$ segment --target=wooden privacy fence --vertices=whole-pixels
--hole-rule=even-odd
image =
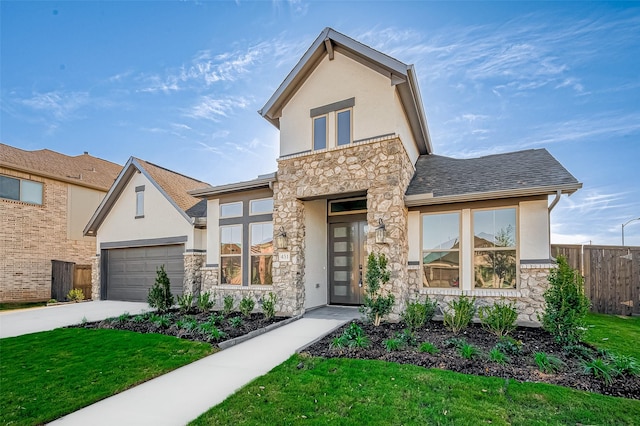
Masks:
[[[51,296],[51,298],[60,301],[65,301],[67,295],[71,289],[82,289],[85,299],[91,299],[91,265],[78,265],[72,262],[68,262],[52,260]]]
[[[599,313],[625,315],[640,315],[640,247],[614,246],[575,245],[552,245],[552,254],[555,258],[559,255],[564,256],[571,267],[581,272],[585,280],[585,293],[591,302],[591,311]]]

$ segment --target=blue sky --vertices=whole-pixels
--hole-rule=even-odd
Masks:
[[[404,62],[415,64],[435,153],[462,158],[533,148],[547,148],[585,187],[561,201],[552,213],[552,242],[565,243],[621,244],[621,224],[640,215],[640,3],[406,2],[309,2],[300,0],[261,2],[154,1],[122,2],[1,1],[0,5],[1,33],[0,141],[27,150],[47,148],[74,156],[88,150],[92,155],[122,164],[132,155],[216,185],[247,179],[276,170],[278,132],[257,113],[324,27],[331,27]],[[625,243],[640,246],[640,220],[625,227]]]

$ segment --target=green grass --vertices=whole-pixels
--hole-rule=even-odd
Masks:
[[[606,349],[616,354],[632,356],[640,361],[640,333],[640,317],[628,317],[589,313],[587,319],[588,329],[585,338],[585,342],[602,349]]]
[[[10,302],[0,303],[0,311],[12,310],[29,308],[38,307],[42,307],[47,305],[46,300],[41,302]]]
[[[8,338],[0,339],[0,424],[31,425],[50,421],[142,382],[197,360],[213,352],[211,345],[193,342],[157,334],[142,334],[118,330],[56,329],[56,330]]]
[[[313,425],[336,424],[343,425],[442,424],[468,425],[485,424],[503,425],[510,424],[539,425],[552,424],[634,424],[640,411],[640,401],[599,395],[546,384],[523,383],[492,377],[481,377],[421,367],[376,361],[311,358],[295,355],[263,377],[257,379],[191,423],[197,425],[264,424],[265,419],[277,419],[280,425],[309,424]],[[303,369],[296,368],[301,361],[304,365]]]

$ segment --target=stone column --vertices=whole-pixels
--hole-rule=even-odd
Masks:
[[[100,268],[101,264],[101,258],[99,254],[91,258],[92,266],[92,285],[91,296],[92,300],[96,301],[101,299],[101,272]]]
[[[206,257],[206,253],[201,253],[189,252],[184,254],[184,267],[183,290],[183,294],[191,294],[195,296],[199,296],[202,286],[202,274],[201,270],[202,266],[205,262]]]

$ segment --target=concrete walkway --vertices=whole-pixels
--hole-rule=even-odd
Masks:
[[[245,384],[266,373],[289,358],[298,349],[326,334],[353,318],[360,317],[355,308],[328,307],[312,311],[299,320],[200,360],[68,415],[52,423],[60,425],[169,425],[173,426],[186,424],[225,399]]]
[[[57,328],[81,323],[85,317],[87,321],[97,321],[120,315],[124,313],[137,314],[150,310],[148,303],[134,302],[106,301],[90,301],[79,303],[67,304],[13,311],[0,312],[0,338],[11,337],[32,333],[51,330]]]

